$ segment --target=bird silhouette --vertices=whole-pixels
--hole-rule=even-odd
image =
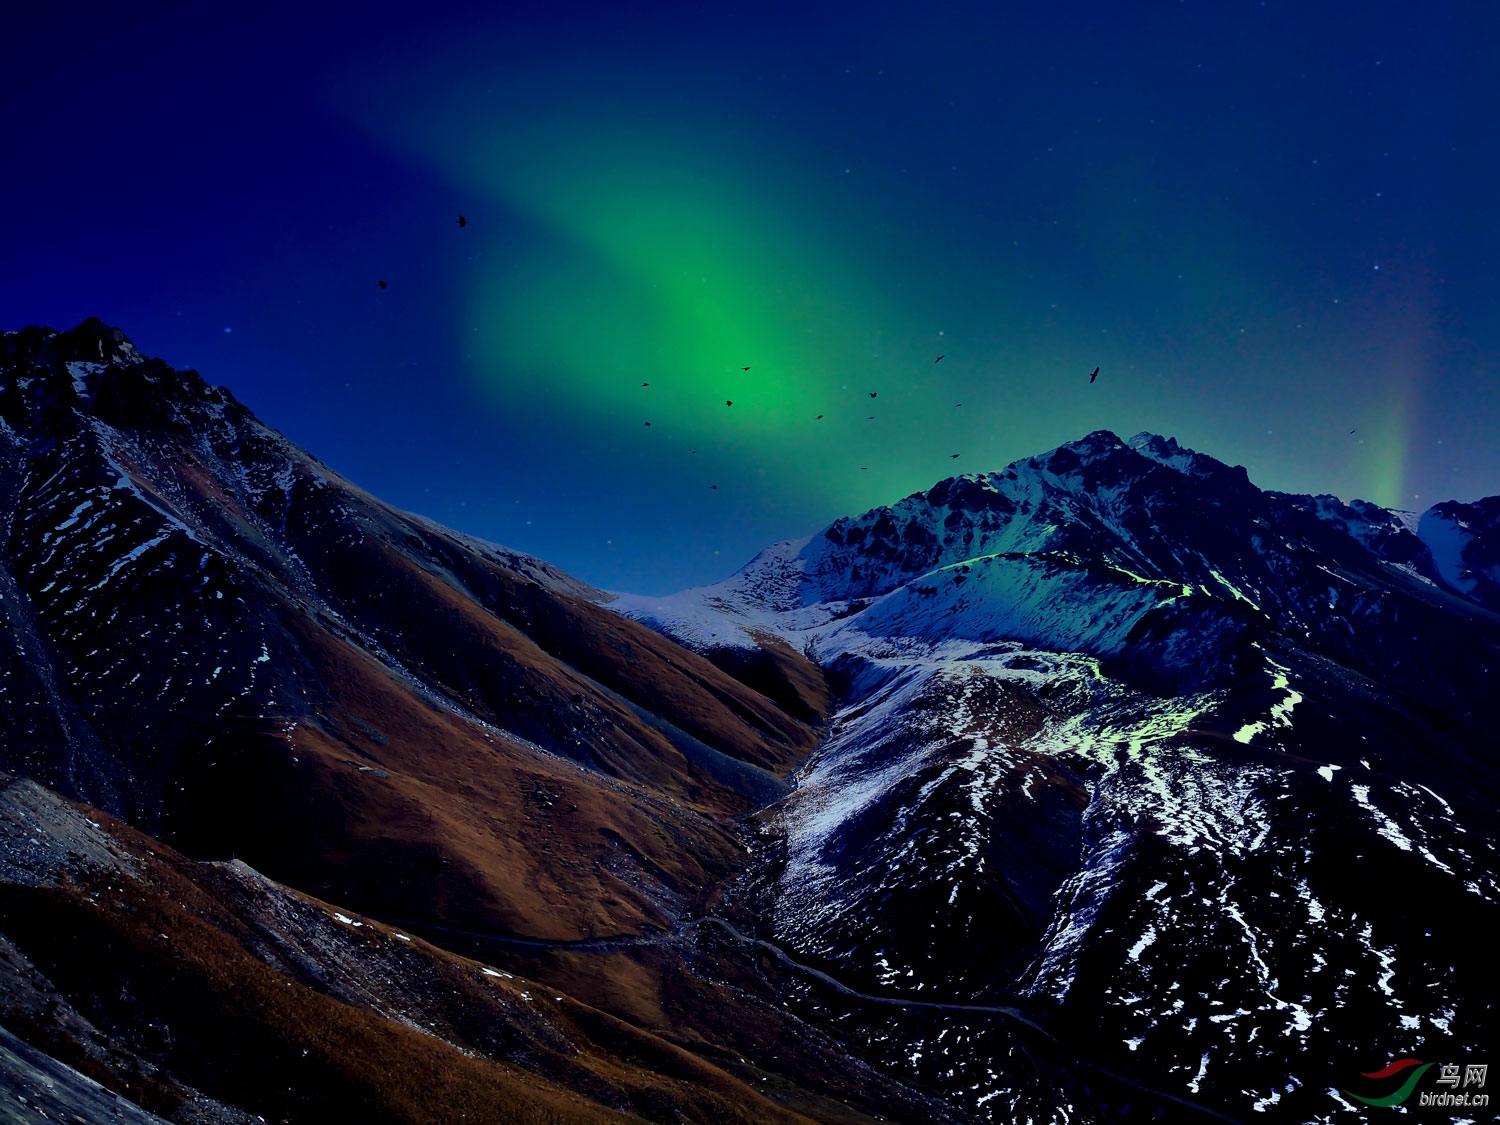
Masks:
[[[820,414],[816,416],[816,419],[819,420],[823,419],[824,415]]]
[[[961,455],[957,453],[956,453],[950,455],[951,459],[956,459]]]
[[[935,359],[934,363],[940,362],[946,356],[940,355]]]
[[[455,223],[462,228],[467,226],[467,219],[463,215],[459,215]]]
[[[641,385],[642,389],[643,388],[649,387],[649,382],[643,382]]]
[[[732,407],[733,403],[732,404],[732,400],[726,400],[726,404],[725,402],[726,407]]]
[[[383,290],[387,288],[387,282],[384,280],[379,280],[377,283],[379,288]]]
[[[964,403],[957,403],[953,405],[956,407],[954,408],[962,407]]]
[[[711,489],[716,490],[718,488],[717,484],[713,484],[712,486],[711,484]]]
[[[873,399],[877,397],[878,392],[868,392],[868,396]]]
[[[645,423],[644,421],[644,426],[649,427],[653,424],[647,420]]]
[[[874,420],[875,416],[867,416],[867,420]]]
[[[1357,428],[1356,428],[1349,430],[1349,434],[1352,435],[1357,432]]]
[[[1099,367],[1096,367],[1090,376],[1089,381],[1091,384],[1096,380],[1099,373]]]
[[[741,368],[742,371],[746,371],[750,370],[750,366],[746,366]]]

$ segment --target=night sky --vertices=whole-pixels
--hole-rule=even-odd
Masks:
[[[1132,4],[885,4],[854,5],[366,4],[354,9],[201,5],[35,5],[0,17],[0,327],[71,326],[91,314],[124,328],[140,348],[227,386],[265,421],[383,500],[542,557],[603,587],[657,594],[723,577],[761,547],[963,472],[987,471],[1097,429],[1159,432],[1247,469],[1261,486],[1362,498],[1408,509],[1500,492],[1500,76],[1500,3],[1308,4],[1194,0]]]

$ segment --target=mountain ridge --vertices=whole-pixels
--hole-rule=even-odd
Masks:
[[[0,344],[0,465],[6,479],[7,610],[23,643],[0,685],[0,713],[31,736],[8,744],[6,764],[201,852],[240,855],[283,875],[323,854],[331,864],[310,888],[380,913],[423,914],[403,896],[470,904],[449,921],[490,921],[549,930],[613,926],[600,904],[615,899],[628,928],[647,924],[682,892],[710,884],[740,850],[712,818],[745,810],[764,784],[817,741],[813,729],[705,662],[593,603],[590,588],[527,556],[480,544],[383,505],[261,424],[228,393],[137,353],[122,333],[93,320],[66,334],[27,328]],[[619,889],[573,900],[556,893],[517,914],[508,904],[536,896],[501,869],[518,851],[468,793],[555,822],[554,803],[605,833],[554,826],[572,841],[560,859]],[[404,843],[365,838],[350,869],[329,823],[358,830],[364,801],[389,825],[405,822]],[[447,891],[418,870],[447,867],[457,882]],[[492,770],[502,762],[530,782],[501,786]],[[717,766],[717,754],[743,764],[742,775]],[[680,831],[698,842],[687,849],[667,844]],[[376,873],[400,854],[396,881]],[[537,887],[559,882],[559,874],[525,880]]]
[[[1468,532],[1478,523],[1483,542],[1471,535],[1464,544],[1478,544],[1485,554],[1476,559],[1489,582],[1488,557],[1495,550],[1489,538],[1500,496],[1468,503],[1444,501],[1419,514],[1383,508],[1358,499],[1346,503],[1333,496],[1293,494],[1255,488],[1243,466],[1230,466],[1178,444],[1173,438],[1142,432],[1126,441],[1102,429],[1037,456],[1022,458],[995,472],[961,474],[857,516],[840,517],[811,535],[768,546],[735,574],[755,569],[758,561],[795,555],[807,558],[812,571],[799,571],[799,589],[787,587],[784,572],[759,595],[764,604],[781,612],[811,602],[805,595],[816,590],[829,564],[806,549],[821,537],[838,543],[891,540],[897,568],[876,577],[863,574],[836,590],[846,598],[870,597],[886,591],[897,575],[908,578],[991,551],[962,554],[930,529],[913,524],[911,510],[924,505],[952,520],[958,512],[974,514],[976,526],[965,530],[997,531],[998,520],[986,525],[984,515],[1030,515],[1025,485],[1015,485],[1023,472],[1034,478],[1026,484],[1064,484],[1063,492],[1090,491],[1105,475],[1116,481],[1131,474],[1101,472],[1134,461],[1125,450],[1184,477],[1212,485],[1224,493],[1212,501],[1221,506],[1248,495],[1265,496],[1339,526],[1356,542],[1384,549],[1398,565],[1420,561],[1422,575],[1465,597],[1480,584],[1477,576],[1466,589],[1443,579],[1433,547],[1415,533],[1422,520],[1440,517],[1457,521],[1463,513]],[[1037,551],[1067,551],[1072,529],[1050,537],[1033,535],[1030,546]],[[692,590],[719,591],[733,577]],[[626,595],[634,604],[651,602],[652,595]],[[1065,487],[1069,476],[1084,487]],[[1497,606],[1481,599],[1477,603],[1493,611]],[[664,603],[679,594],[653,599]]]
[[[148,1029],[224,1019],[234,990],[199,989],[186,1007],[151,983],[171,956],[116,956],[180,933],[155,890],[129,882],[88,832],[103,831],[137,871],[164,863],[211,897],[221,977],[312,989],[360,1014],[295,997],[389,1043],[373,1018],[416,1019],[404,997],[352,988],[345,966],[392,964],[324,938],[344,930],[395,951],[385,918],[459,954],[548,990],[568,1017],[526,1048],[539,1026],[464,993],[442,1017],[504,1028],[521,1053],[454,1025],[450,1046],[576,1083],[599,1106],[663,1118],[739,1097],[753,1120],[785,1119],[772,1102],[820,1122],[1138,1121],[1177,1111],[1304,1122],[1354,1121],[1352,1058],[1475,1054],[1494,1034],[1493,969],[1471,938],[1500,922],[1500,770],[1488,732],[1500,665],[1495,499],[1435,505],[1422,515],[1257,489],[1244,471],[1155,435],[1095,433],[989,474],[968,474],[766,549],[724,582],[661,599],[607,593],[535,559],[383,505],[258,421],[228,393],[137,353],[122,333],[91,320],[68,334],[32,328],[0,338],[0,773],[0,844],[0,933],[50,984],[22,988],[34,1043],[65,1044],[74,1016],[38,1016],[52,994],[124,1036],[94,1063],[119,1076],[162,1073],[175,1121],[241,1123],[241,1105],[274,1108],[243,1071],[215,1072]],[[387,1090],[374,1070],[324,1070],[389,1120],[416,1120],[399,1064]],[[99,966],[56,954],[76,929],[102,951]],[[558,1062],[556,1032],[596,1060],[572,1071]],[[41,855],[57,893],[31,885]],[[117,815],[94,817],[40,785]],[[480,1065],[466,1091],[498,1080]]]

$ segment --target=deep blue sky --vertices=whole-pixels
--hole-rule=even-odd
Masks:
[[[266,421],[381,498],[537,555],[608,588],[657,593],[721,577],[761,546],[963,471],[990,470],[1094,429],[1154,430],[1247,468],[1263,486],[1364,497],[1403,508],[1500,492],[1500,207],[1499,3],[1308,4],[1177,0],[1142,4],[362,5],[358,8],[38,5],[0,17],[0,327],[72,325],[91,314],[123,327],[141,348],[229,387]]]

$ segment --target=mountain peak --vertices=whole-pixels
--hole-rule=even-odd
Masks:
[[[1191,457],[1196,455],[1194,451],[1182,446],[1172,437],[1155,434],[1148,431],[1141,431],[1130,438],[1127,443],[1133,449],[1155,460],[1166,461],[1176,457]]]
[[[1248,474],[1242,466],[1232,466],[1182,445],[1175,438],[1142,431],[1129,439],[1128,446],[1136,452],[1166,467],[1199,480],[1218,480],[1228,483],[1250,484]]]
[[[1076,477],[1085,491],[1109,482],[1118,484],[1142,478],[1147,467],[1140,464],[1139,457],[1198,481],[1233,490],[1251,486],[1246,470],[1240,466],[1232,466],[1183,446],[1174,438],[1143,431],[1126,440],[1108,430],[1096,430],[1078,439],[1066,442],[1049,451],[1013,464],[996,476],[1010,475],[1023,466],[1039,467],[1058,478]],[[1065,487],[1075,487],[1062,480]]]
[[[108,325],[96,317],[89,317],[71,330],[63,331],[45,327],[31,326],[3,334],[4,345],[0,350],[0,359],[10,363],[28,360],[40,364],[65,364],[71,362],[135,365],[145,362],[123,330]]]
[[[177,370],[161,359],[143,357],[123,331],[91,316],[70,331],[34,326],[0,334],[0,421],[27,426],[36,411],[75,408],[111,424],[183,431],[203,429],[230,408],[238,417],[245,412],[226,389],[210,386],[192,369]]]
[[[1126,450],[1126,444],[1110,430],[1096,430],[1078,439],[1066,442],[1034,459],[1037,463],[1045,465],[1060,475],[1071,470],[1076,464],[1095,464],[1109,459]]]

